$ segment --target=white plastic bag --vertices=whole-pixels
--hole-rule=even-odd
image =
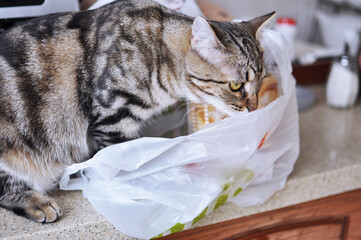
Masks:
[[[230,199],[241,207],[262,203],[276,191],[283,188],[288,175],[292,170],[299,153],[299,136],[297,106],[295,94],[295,81],[291,74],[292,69],[288,55],[284,48],[282,37],[274,31],[264,30],[262,43],[268,57],[272,58],[277,65],[282,95],[264,108],[245,114],[239,114],[211,124],[190,135],[172,139],[156,138],[142,138],[108,147],[100,151],[91,159],[85,162],[72,165],[66,169],[60,183],[60,188],[66,190],[81,189],[96,210],[111,222],[117,229],[131,236],[147,239],[162,234],[169,234],[186,228]],[[80,173],[81,177],[70,178],[70,174]]]

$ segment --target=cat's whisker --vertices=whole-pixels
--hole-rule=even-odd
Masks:
[[[182,102],[183,103],[179,104],[175,110],[176,111],[178,111],[182,108],[187,106],[188,104],[188,102],[186,101],[181,101],[178,103]]]
[[[268,55],[267,58],[264,59],[265,64],[268,65],[270,61],[269,60],[271,59],[271,55]]]
[[[188,109],[182,118],[181,122],[183,122],[185,117],[187,117],[188,114],[193,110],[199,108],[198,106],[194,106],[194,107]],[[206,111],[202,109],[203,110],[198,110],[197,113],[201,113]]]

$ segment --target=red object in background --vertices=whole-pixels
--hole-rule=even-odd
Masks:
[[[292,18],[286,17],[281,17],[277,19],[277,24],[285,24],[292,25],[296,25],[296,21]]]

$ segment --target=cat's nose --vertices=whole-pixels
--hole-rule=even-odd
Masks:
[[[258,108],[248,107],[247,108],[249,112],[251,112],[256,110]]]
[[[258,100],[256,99],[252,100],[248,100],[247,103],[247,108],[249,112],[255,111],[257,109],[258,105]]]

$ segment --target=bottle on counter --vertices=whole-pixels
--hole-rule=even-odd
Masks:
[[[359,87],[358,72],[358,68],[356,59],[350,55],[349,50],[349,44],[345,43],[344,53],[338,58],[333,61],[328,79],[326,89],[326,98],[327,102],[331,107],[340,108],[345,108],[353,106],[355,104],[358,94]]]
[[[276,20],[275,30],[281,33],[281,34],[285,39],[289,45],[291,50],[290,55],[290,56],[292,60],[295,58],[295,54],[294,43],[297,30],[297,25],[295,19],[288,17],[281,17]]]

